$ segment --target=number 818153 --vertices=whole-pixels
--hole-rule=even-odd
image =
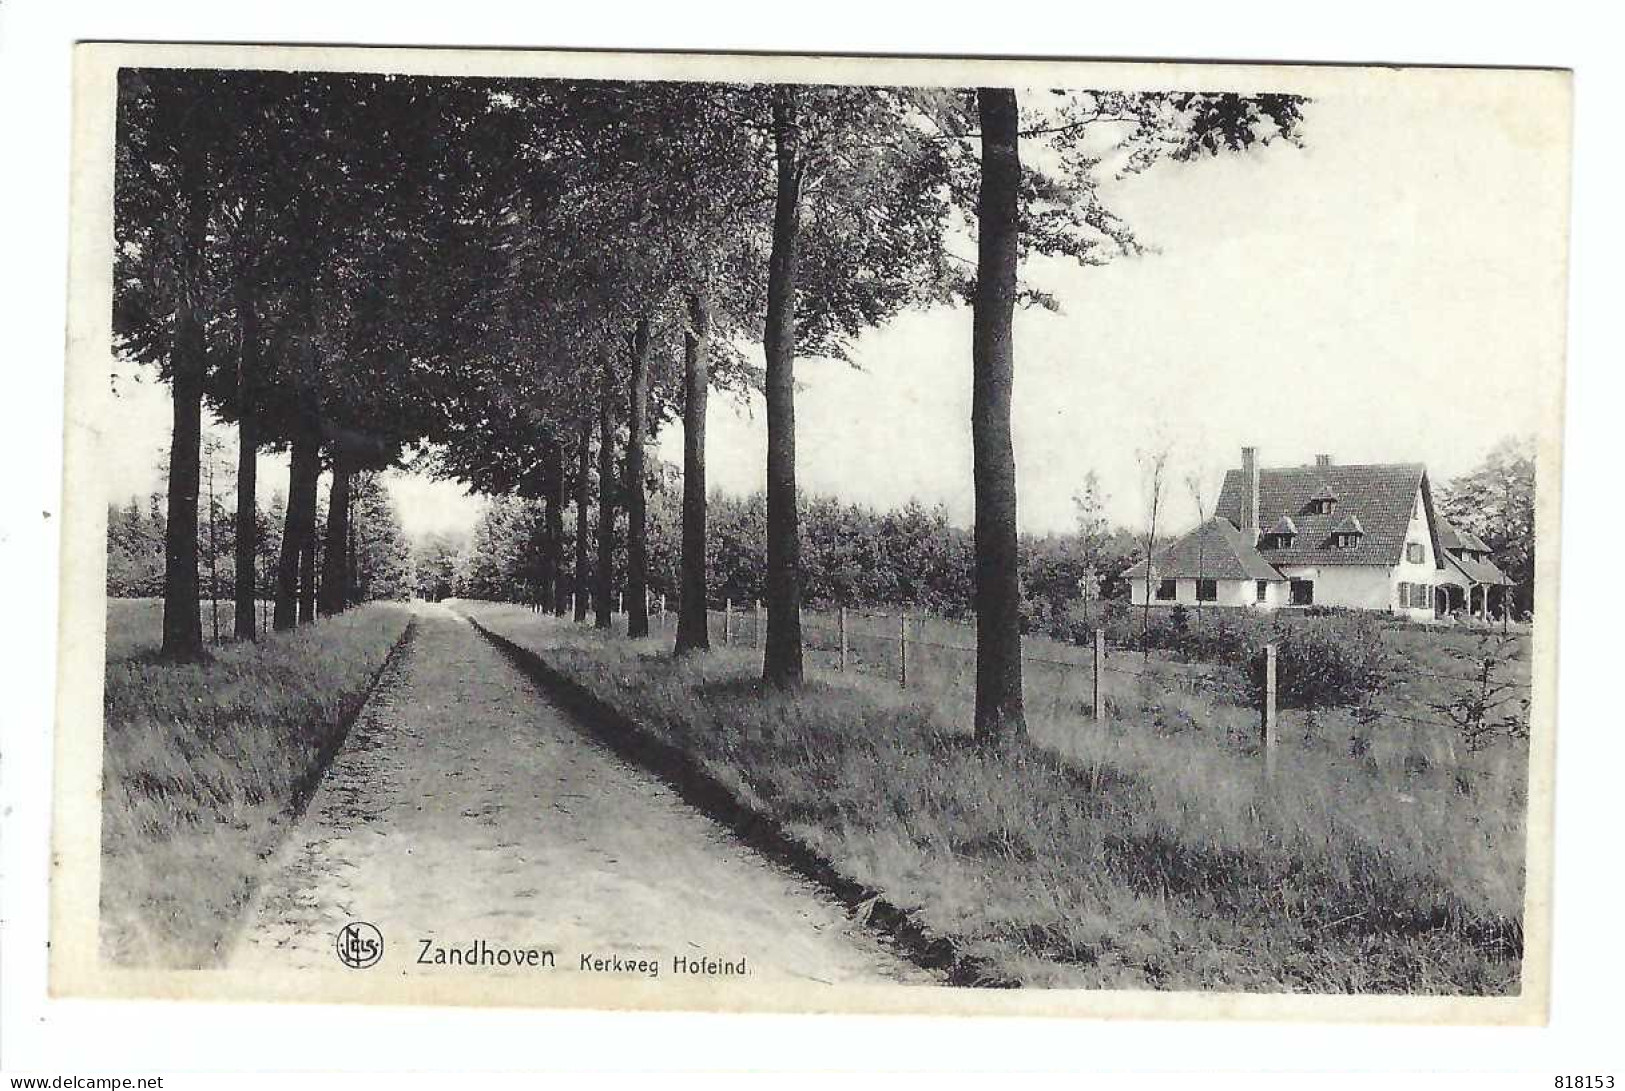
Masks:
[[[1611,1091],[1615,1086],[1615,1077],[1611,1075],[1560,1075],[1554,1077],[1554,1090],[1559,1091]]]

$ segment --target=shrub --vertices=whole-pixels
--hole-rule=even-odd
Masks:
[[[1382,623],[1374,616],[1350,612],[1339,614],[1276,620],[1272,637],[1277,647],[1278,700],[1283,706],[1307,708],[1357,704],[1386,687],[1395,665],[1382,637]]]
[[[1212,607],[1194,612],[1181,605],[1170,609],[1154,609],[1147,623],[1131,618],[1120,641],[1125,646],[1141,649],[1149,648],[1168,651],[1183,659],[1242,668],[1256,657],[1271,633],[1270,620],[1243,611]]]
[[[1108,637],[1118,646],[1168,651],[1180,659],[1233,669],[1238,688],[1245,684],[1249,693],[1256,694],[1262,684],[1262,657],[1265,644],[1277,645],[1277,695],[1283,707],[1310,708],[1357,704],[1386,687],[1395,664],[1382,638],[1383,620],[1378,616],[1355,611],[1264,615],[1236,609],[1208,608],[1197,612],[1177,606],[1153,610],[1146,621],[1135,615],[1107,616]]]

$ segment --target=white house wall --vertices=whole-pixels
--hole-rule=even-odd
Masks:
[[[1432,607],[1403,609],[1399,605],[1399,583],[1420,584],[1435,588],[1443,583],[1450,582],[1450,570],[1439,568],[1440,559],[1435,554],[1425,506],[1419,489],[1413,501],[1412,512],[1406,535],[1407,548],[1402,549],[1399,562],[1390,569],[1391,605],[1395,613],[1418,620],[1425,620],[1435,616]],[[1422,562],[1408,561],[1408,546],[1414,542],[1422,547]]]
[[[1330,606],[1387,611],[1396,602],[1394,586],[1388,566],[1375,565],[1299,566],[1279,565],[1282,574],[1290,579],[1308,579],[1314,583],[1313,604],[1319,606]]]
[[[1195,578],[1176,579],[1176,597],[1172,600],[1155,598],[1159,580],[1153,579],[1151,605],[1156,606],[1186,605],[1190,606],[1209,605],[1247,607],[1270,609],[1286,603],[1285,583],[1272,582],[1268,587],[1266,602],[1257,603],[1255,580],[1221,579],[1216,581],[1217,599],[1198,603]],[[1131,582],[1131,602],[1142,607],[1146,601],[1146,587],[1143,579]]]

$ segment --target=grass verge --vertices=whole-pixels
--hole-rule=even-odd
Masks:
[[[982,981],[1051,986],[1383,993],[1502,994],[1517,992],[1522,940],[1522,795],[1507,789],[1465,794],[1443,778],[1393,782],[1365,761],[1334,761],[1312,750],[1285,754],[1274,785],[1261,784],[1255,762],[1195,733],[1161,735],[1153,725],[1032,719],[1033,747],[993,756],[966,745],[964,709],[939,693],[924,700],[881,683],[816,673],[796,695],[762,691],[755,652],[729,649],[673,662],[663,641],[627,641],[539,618],[520,608],[467,605],[483,626],[528,651],[655,741],[680,752],[739,805],[825,861],[837,877],[898,908],[928,936],[952,946],[954,964],[978,967]]]
[[[130,649],[107,663],[104,717],[101,908],[103,957],[122,964],[191,968],[219,964],[260,875],[262,864],[308,799],[393,651],[405,646],[411,613],[402,606],[374,603],[287,633],[268,634],[258,642],[217,646],[206,663],[161,663],[142,637],[123,629],[150,614],[110,603],[108,648]]]

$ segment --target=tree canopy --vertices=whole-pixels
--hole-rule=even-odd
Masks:
[[[259,551],[252,454],[289,448],[290,476],[279,566],[278,626],[312,616],[318,476],[331,471],[320,608],[326,613],[348,602],[357,475],[407,460],[487,494],[537,502],[532,544],[513,556],[535,566],[531,582],[553,606],[564,596],[567,497],[576,505],[574,587],[588,587],[587,503],[596,499],[598,620],[606,624],[609,572],[623,532],[636,635],[651,565],[668,561],[650,543],[651,495],[660,482],[644,446],[679,416],[696,440],[684,454],[680,583],[693,611],[708,599],[703,427],[707,389],[763,391],[768,429],[762,592],[769,608],[763,678],[781,686],[800,682],[801,510],[795,482],[795,362],[799,355],[851,360],[857,339],[907,308],[968,300],[975,310],[976,591],[986,650],[1003,664],[1019,663],[1020,597],[1008,396],[1014,361],[1012,307],[1057,302],[1019,275],[1023,258],[1045,253],[1093,265],[1146,248],[1106,200],[1108,185],[1158,164],[1300,140],[1303,100],[1282,94],[928,88],[136,69],[120,73],[114,334],[121,355],[154,364],[175,392],[174,473],[166,521],[166,648],[195,647],[196,473],[200,405],[240,427],[237,582],[244,583]],[[1019,676],[1005,671],[993,712],[1019,698]],[[981,251],[974,261],[958,248],[973,233]]]

